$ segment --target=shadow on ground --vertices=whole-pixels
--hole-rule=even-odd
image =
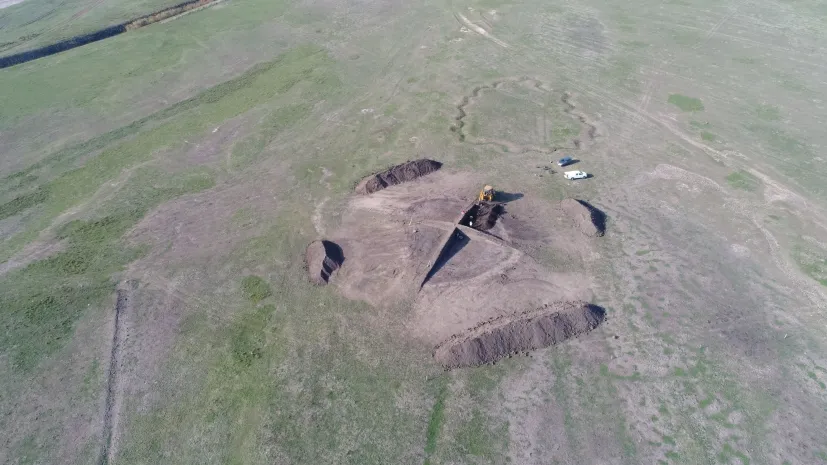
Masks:
[[[519,200],[525,196],[521,193],[496,192],[495,202],[507,203],[512,201]]]
[[[426,283],[458,253],[470,242],[470,238],[466,235],[457,229],[454,229],[451,237],[429,272],[423,281],[423,285]]]

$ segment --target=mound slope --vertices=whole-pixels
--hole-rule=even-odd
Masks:
[[[508,315],[492,319],[464,332],[452,336],[435,348],[434,358],[446,368],[471,367],[493,362],[515,353],[547,347],[592,330],[602,322],[606,312],[600,307],[581,301],[558,302],[519,314]]]
[[[344,256],[341,247],[333,242],[325,240],[317,240],[308,245],[305,256],[309,280],[314,283],[320,285],[324,285],[328,283],[331,277],[339,268],[344,260]]]
[[[595,237],[603,236],[605,232],[605,226],[606,218],[604,213],[587,202],[582,200],[569,198],[560,202],[560,206],[567,216],[571,218],[582,233],[588,236]]]
[[[414,180],[420,177],[431,173],[440,169],[443,163],[428,159],[419,159],[394,166],[382,172],[371,175],[363,179],[356,187],[356,192],[360,194],[370,194],[390,186]]]

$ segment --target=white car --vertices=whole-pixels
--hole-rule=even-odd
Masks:
[[[577,170],[579,171],[570,171],[564,172],[564,175],[566,179],[574,180],[579,179],[583,179],[588,177],[588,173],[581,171]]]

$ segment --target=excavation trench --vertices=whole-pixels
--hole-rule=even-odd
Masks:
[[[481,231],[486,231],[492,228],[504,211],[503,205],[498,203],[486,202],[482,201],[474,203],[470,208],[468,208],[459,223],[460,225],[468,226]]]
[[[223,0],[190,0],[122,23],[106,27],[90,33],[77,35],[61,41],[23,52],[0,57],[0,69],[17,65],[66,51],[91,43],[99,41],[158,22],[169,19],[187,12],[213,4]]]
[[[326,240],[318,240],[311,243],[306,250],[305,259],[309,280],[315,284],[320,285],[324,285],[328,283],[333,275],[341,266],[345,259],[342,248],[336,243]]]

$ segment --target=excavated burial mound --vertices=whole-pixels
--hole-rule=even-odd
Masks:
[[[573,219],[578,228],[586,235],[593,237],[603,236],[605,232],[606,217],[604,213],[585,201],[570,198],[561,201],[560,206],[567,216]]]
[[[436,347],[433,357],[447,369],[477,366],[493,362],[515,353],[547,347],[592,330],[602,322],[606,312],[600,307],[580,301],[573,302],[560,302],[519,314],[503,316],[485,322],[474,328],[451,337]]]
[[[460,224],[472,227],[477,230],[484,231],[491,229],[496,223],[498,218],[504,212],[504,208],[502,204],[482,201],[474,203],[466,212],[462,219],[460,220]]]
[[[420,177],[431,173],[441,168],[442,163],[437,161],[426,159],[419,159],[394,166],[387,170],[364,178],[356,187],[356,192],[360,194],[369,194],[383,189],[390,186],[414,180]]]
[[[344,261],[344,256],[341,247],[333,242],[325,240],[317,240],[308,245],[305,257],[309,280],[314,283],[320,285],[324,285],[328,283],[331,277]]]

